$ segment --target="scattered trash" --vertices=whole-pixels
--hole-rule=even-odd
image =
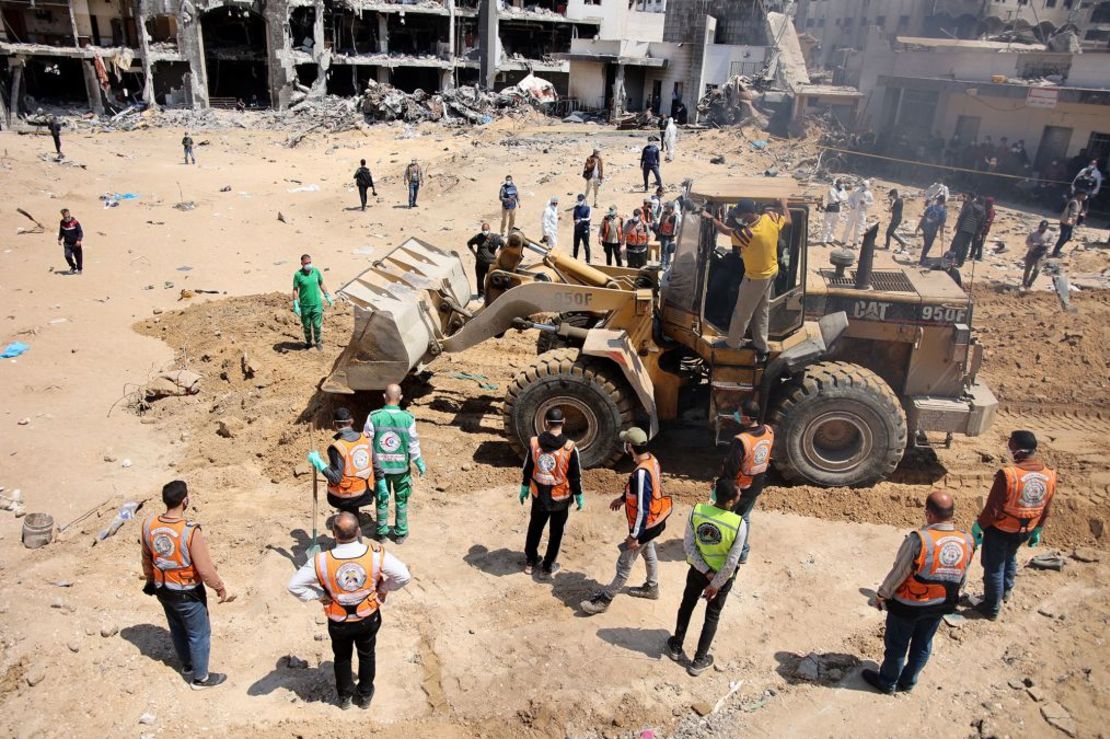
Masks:
[[[750,142],[751,148],[762,151],[767,148],[768,142],[765,140],[754,140]]]
[[[316,192],[320,189],[318,185],[314,184],[310,184],[286,190],[290,193],[307,192]]]
[[[709,91],[696,103],[700,122],[711,125],[739,125],[753,123],[761,128],[766,128],[769,122],[769,118],[752,106],[759,93],[754,82],[746,76],[734,75],[725,84]]]
[[[1044,554],[1035,556],[1029,561],[1028,566],[1034,569],[1060,571],[1064,568],[1066,561],[1063,556],[1056,554]]]
[[[183,211],[190,211],[196,208],[196,203],[193,201],[183,201],[175,204],[173,208]]]
[[[22,543],[26,548],[33,549],[47,545],[53,541],[54,533],[54,519],[47,513],[31,513],[24,518],[22,529]]]
[[[30,419],[29,417],[25,417],[23,418],[22,418],[17,421],[17,425],[24,426],[29,425],[30,423]]]
[[[287,222],[282,212],[279,211],[277,215],[277,220],[283,223],[287,223]]]
[[[5,358],[3,359],[18,357],[30,349],[29,345],[25,343],[16,341],[8,344],[0,354],[0,358]]]
[[[957,628],[963,625],[967,620],[965,616],[957,613],[951,613],[943,616],[943,619],[949,627]]]
[[[233,188],[229,185],[225,186],[220,189],[220,192],[231,192]]]
[[[121,463],[121,467],[124,468],[129,468],[133,466],[132,460],[128,459],[124,459]]]
[[[710,161],[711,164],[724,164],[726,160],[723,155],[716,155],[711,158]]]
[[[104,193],[99,198],[104,204],[104,208],[117,207],[121,201],[137,199],[139,196],[133,193]]]
[[[17,234],[30,233],[41,233],[45,232],[45,226],[39,222],[25,210],[21,208],[16,208],[16,211],[28,219],[35,224],[35,227],[31,229],[22,228],[17,228]]]
[[[176,267],[176,271],[183,272],[188,272],[193,270],[192,266],[184,265],[177,268]]]
[[[139,723],[145,725],[150,725],[156,722],[156,716],[151,713],[143,713],[139,719]]]
[[[454,372],[447,375],[455,379],[471,380],[476,382],[480,388],[487,390],[496,390],[499,385],[488,382],[488,378],[484,375],[461,372]]]
[[[96,541],[102,541],[113,535],[122,527],[125,522],[134,518],[137,510],[142,506],[142,502],[126,502],[121,506],[112,522],[97,535]],[[124,466],[130,466],[130,460],[124,460]]]
[[[729,682],[729,691],[715,703],[711,711],[712,714],[719,712],[729,698],[738,692],[741,688],[743,684],[743,679]]]

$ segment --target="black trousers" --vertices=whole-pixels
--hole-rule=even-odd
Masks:
[[[362,209],[365,209],[367,202],[367,193],[369,188],[367,186],[357,185]]]
[[[962,267],[966,261],[974,234],[962,231],[958,231],[954,237],[950,247],[949,254],[955,258],[958,266]]]
[[[631,268],[639,268],[645,266],[647,262],[647,248],[639,252],[628,249],[626,250],[627,262],[627,266]]]
[[[681,603],[678,612],[674,637],[679,643],[683,642],[695,607],[704,590],[710,583],[711,579],[690,566]],[[732,587],[735,578],[730,578],[718,592],[715,598],[707,603],[704,622],[694,658],[698,659],[707,655],[714,639],[721,613]]]
[[[376,660],[375,655],[376,639],[382,621],[380,611],[375,613],[370,617],[356,622],[335,622],[329,621],[328,628],[332,643],[337,694],[340,698],[353,697],[357,689],[352,674],[352,652],[356,649],[359,658],[357,691],[360,696],[367,697],[373,694],[376,671]]]
[[[573,257],[577,259],[579,254],[580,243],[584,248],[585,260],[588,265],[591,261],[590,244],[590,231],[588,225],[584,228],[576,226],[574,230],[573,239]]]
[[[477,294],[481,298],[484,294],[484,284],[490,265],[476,261],[475,267]]]
[[[655,183],[656,187],[663,187],[658,163],[653,165],[642,165],[643,181],[644,190],[647,191],[648,187],[649,175],[654,175]]]
[[[66,260],[71,269],[79,271],[83,270],[83,247],[75,244],[73,245],[65,244],[64,251]]]
[[[970,253],[970,258],[974,261],[981,261],[986,237],[985,235],[977,235],[973,237]]]
[[[602,245],[605,253],[607,266],[612,266],[615,260],[616,266],[620,267],[622,266],[622,262],[619,243],[604,243],[603,241]]]
[[[558,556],[565,527],[569,513],[569,508],[557,511],[546,511],[538,499],[533,498],[530,519],[526,537],[525,554],[527,563],[533,566],[541,563],[538,550],[543,531],[550,520],[550,529],[547,548],[542,563],[543,568],[550,568],[556,560]]]
[[[889,224],[885,234],[885,248],[889,250],[891,239],[896,240],[902,247],[906,247],[906,243],[897,233],[897,229],[901,223],[900,219],[896,221],[892,220]]]
[[[56,134],[52,134],[52,138],[56,149],[56,153],[60,155],[61,153],[60,135]]]

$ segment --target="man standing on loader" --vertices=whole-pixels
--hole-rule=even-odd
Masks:
[[[318,350],[322,350],[322,328],[323,308],[322,295],[329,305],[334,305],[334,300],[324,284],[321,272],[313,267],[311,255],[305,254],[301,258],[301,269],[293,275],[293,311],[301,319],[305,340],[305,349],[311,349],[314,344]]]
[[[632,427],[618,435],[636,464],[623,493],[611,502],[610,509],[614,511],[624,507],[628,525],[628,536],[618,547],[620,553],[614,578],[610,584],[579,605],[588,616],[605,612],[614,598],[623,588],[631,574],[636,559],[642,555],[647,569],[647,578],[644,586],[629,588],[629,595],[656,601],[659,597],[658,568],[655,539],[663,533],[672,508],[672,498],[663,495],[659,462],[647,449],[648,435],[639,427]]]
[[[541,564],[538,548],[544,529],[550,520],[550,530],[548,544],[542,563],[541,576],[549,580],[560,568],[557,559],[572,497],[580,511],[584,506],[579,455],[574,443],[563,434],[564,414],[558,407],[552,407],[545,415],[545,432],[530,439],[529,451],[525,458],[519,496],[521,506],[531,494],[532,504],[525,546],[525,574],[531,575],[536,565]]]
[[[765,484],[766,473],[770,465],[774,440],[774,432],[770,426],[759,422],[760,406],[756,401],[749,399],[744,401],[739,412],[733,416],[743,429],[734,439],[724,462],[721,477],[734,482],[739,494],[739,499],[732,512],[742,517],[747,527],[739,564],[746,563],[749,551],[750,529],[750,514]]]
[[[335,410],[334,421],[337,432],[333,437],[333,443],[327,448],[328,460],[326,464],[317,451],[308,452],[308,462],[327,479],[327,500],[337,510],[350,512],[358,516],[360,507],[371,503],[376,492],[379,498],[383,495],[388,495],[384,473],[372,453],[370,443],[364,434],[354,430],[352,416],[347,408],[341,407]]]
[[[411,492],[411,465],[415,465],[421,477],[425,474],[426,468],[420,449],[414,416],[398,407],[403,397],[401,387],[396,384],[390,384],[383,394],[385,405],[368,416],[362,433],[373,446],[373,457],[375,468],[380,468],[385,475],[377,489],[377,536],[381,541],[391,533],[389,525],[389,496],[391,490],[395,499],[395,524],[392,531],[396,544],[402,544],[408,536],[407,513],[407,501]]]

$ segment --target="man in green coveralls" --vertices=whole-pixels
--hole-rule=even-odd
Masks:
[[[399,407],[403,392],[398,384],[390,384],[382,395],[386,405],[368,415],[363,434],[372,442],[374,462],[380,465],[385,475],[386,489],[379,488],[377,502],[377,535],[380,540],[390,534],[389,519],[389,490],[393,493],[396,502],[395,525],[392,530],[396,544],[402,544],[408,536],[407,513],[407,503],[411,490],[410,464],[414,464],[422,477],[427,469],[421,455],[414,417]]]
[[[322,350],[323,297],[330,305],[334,305],[334,300],[326,288],[320,271],[313,266],[311,256],[305,253],[301,258],[301,268],[293,276],[293,310],[301,319],[305,340],[305,349],[310,349],[314,344],[317,350]]]

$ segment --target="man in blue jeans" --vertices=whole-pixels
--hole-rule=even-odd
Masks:
[[[1022,543],[1034,548],[1040,541],[1043,526],[1048,517],[1056,485],[1056,473],[1044,465],[1036,456],[1037,440],[1032,431],[1018,430],[1011,434],[1008,445],[1013,464],[998,471],[985,505],[972,529],[977,544],[981,545],[984,574],[984,600],[978,607],[979,613],[991,620],[997,619],[1003,602],[1008,600],[1014,586],[1017,568],[1016,553]]]
[[[880,693],[908,692],[912,690],[931,653],[932,640],[944,615],[954,612],[975,550],[973,538],[953,525],[954,503],[950,494],[936,489],[928,496],[925,506],[926,527],[907,535],[898,552],[894,565],[879,588],[874,604],[878,609],[887,611],[884,658],[880,670],[864,669],[862,678]]]
[[[162,498],[167,510],[164,514],[151,516],[143,523],[141,545],[142,567],[147,580],[143,592],[157,597],[166,615],[173,644],[182,666],[182,673],[194,690],[202,690],[224,683],[227,675],[208,671],[211,633],[205,585],[216,591],[220,604],[234,600],[235,595],[229,595],[211,559],[205,538],[198,524],[186,520],[184,515],[189,504],[187,484],[176,479],[162,487]]]
[[[408,189],[408,207],[411,208],[417,207],[417,198],[419,190],[424,178],[422,169],[414,157],[404,171],[404,181]]]

